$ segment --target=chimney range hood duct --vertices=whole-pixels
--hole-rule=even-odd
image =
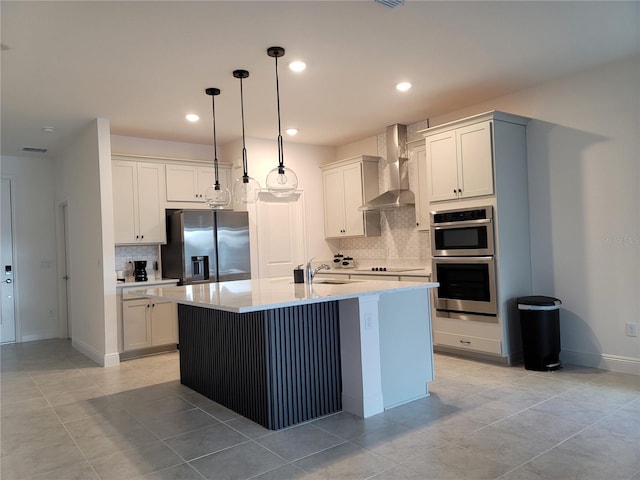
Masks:
[[[360,207],[359,211],[367,211],[390,210],[403,207],[415,206],[415,194],[409,189],[408,166],[408,160],[406,150],[406,125],[395,124],[386,128],[386,168],[388,172],[389,182],[389,186],[388,190],[374,198]]]

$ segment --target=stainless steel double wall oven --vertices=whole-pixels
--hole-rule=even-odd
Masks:
[[[496,279],[493,210],[491,206],[474,208],[431,212],[431,246],[434,281],[441,283],[435,292],[435,305],[437,316],[497,322]]]

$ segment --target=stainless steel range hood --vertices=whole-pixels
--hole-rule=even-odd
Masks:
[[[409,188],[408,163],[406,148],[406,125],[397,124],[386,127],[386,164],[385,168],[387,172],[389,180],[388,190],[358,208],[361,211],[391,210],[403,207],[415,206],[415,195]]]

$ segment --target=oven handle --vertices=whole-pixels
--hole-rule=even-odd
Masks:
[[[437,263],[487,263],[491,262],[496,258],[493,256],[468,256],[470,257],[458,256],[455,257],[449,256],[444,257],[438,256],[432,258],[432,262],[434,265]]]
[[[445,228],[454,227],[463,227],[468,225],[491,224],[492,222],[491,217],[486,219],[480,219],[464,221],[459,222],[455,222],[431,223],[431,225],[434,229],[438,229],[440,227],[447,227]]]

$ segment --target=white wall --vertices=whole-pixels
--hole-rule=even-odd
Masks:
[[[640,374],[640,338],[625,336],[625,323],[640,321],[640,118],[640,56],[610,64],[432,119],[433,125],[494,109],[531,117],[527,131],[533,280],[535,293],[562,299],[561,320],[562,356],[565,360]]]
[[[58,337],[58,315],[56,259],[55,214],[54,200],[55,196],[55,184],[52,180],[55,176],[55,160],[50,158],[17,157],[3,156],[1,160],[1,173],[12,180],[13,206],[15,215],[13,228],[15,257],[14,262],[14,271],[16,299],[16,317],[17,331],[16,341],[21,342]]]
[[[205,161],[209,161],[213,162],[213,147],[209,145],[193,144],[189,143],[121,136],[115,135],[111,135],[111,151],[115,154],[121,154],[147,156],[153,157]],[[218,145],[218,156],[220,157],[222,148]]]
[[[118,363],[117,333],[115,260],[113,226],[113,205],[111,171],[111,157],[109,123],[104,119],[95,119],[66,147],[57,161],[57,180],[56,203],[66,202],[68,206],[68,233],[70,276],[69,285],[71,298],[69,308],[72,324],[72,336],[73,346],[101,364],[107,366]]]
[[[336,156],[335,160],[339,160],[346,159],[361,155],[365,155],[378,156],[378,141],[376,136],[372,136],[346,145],[341,146],[336,149]]]

